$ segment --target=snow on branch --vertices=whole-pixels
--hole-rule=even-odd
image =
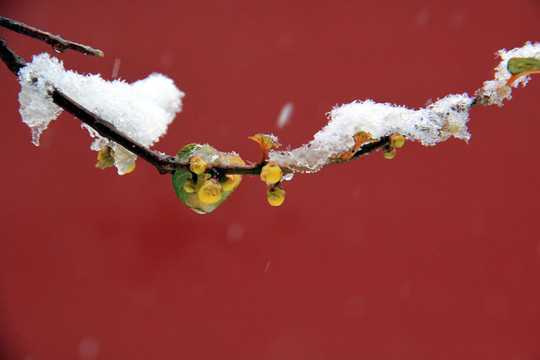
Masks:
[[[20,112],[22,119],[32,130],[32,142],[37,146],[42,132],[63,110],[53,102],[50,94],[53,89],[61,89],[62,93],[69,97],[88,110],[111,124],[128,137],[146,147],[150,147],[164,134],[177,113],[181,110],[183,93],[174,84],[172,80],[163,75],[154,73],[142,80],[129,84],[121,80],[107,81],[96,75],[80,75],[73,71],[66,71],[59,60],[44,53],[34,57],[32,62],[19,71],[19,79],[21,86],[19,101],[21,105]],[[107,146],[111,147],[116,155],[115,165],[120,175],[125,174],[134,164],[136,156],[121,146],[101,136],[88,125],[84,125],[95,139],[91,147],[92,150],[99,151]]]
[[[152,74],[145,79],[129,84],[121,80],[107,81],[96,75],[82,75],[70,70],[65,70],[61,61],[46,54],[35,55],[31,64],[27,64],[0,39],[0,55],[10,70],[18,76],[21,87],[19,98],[21,119],[32,129],[32,142],[37,146],[41,134],[63,109],[80,118],[94,139],[91,149],[98,151],[98,167],[116,166],[120,175],[130,172],[138,155],[161,171],[160,173],[173,173],[173,185],[180,200],[197,212],[208,213],[221,204],[239,184],[242,175],[259,175],[268,186],[267,192],[269,204],[279,206],[283,202],[285,194],[280,181],[290,179],[294,172],[315,172],[328,165],[352,161],[373,151],[382,149],[385,158],[391,159],[407,139],[431,146],[453,137],[467,141],[471,136],[468,131],[469,111],[475,105],[502,105],[504,100],[510,100],[512,87],[527,84],[531,74],[540,73],[540,43],[527,42],[524,46],[509,51],[499,50],[500,61],[493,80],[486,81],[472,98],[467,94],[449,95],[417,110],[388,103],[377,103],[371,100],[361,100],[335,107],[328,114],[329,122],[309,143],[290,151],[269,150],[280,145],[274,135],[258,134],[252,137],[261,147],[261,158],[257,163],[247,164],[235,153],[223,153],[208,145],[188,144],[175,156],[170,156],[148,149],[164,134],[177,113],[181,110],[184,93],[175,86],[172,80],[161,74]],[[69,48],[82,49],[91,48],[65,40],[16,22],[0,17],[0,24],[14,30],[38,38],[45,34],[45,40],[53,45],[57,51]],[[58,38],[63,47],[58,50]]]
[[[359,101],[336,107],[329,114],[329,123],[320,131],[315,134],[313,140],[300,148],[285,152],[274,151],[269,154],[270,161],[285,165],[298,164],[304,167],[307,172],[319,171],[324,166],[335,162],[355,145],[355,134],[365,133],[370,135],[367,140],[379,139],[395,134],[399,134],[411,140],[419,141],[424,145],[433,145],[452,136],[466,140],[470,138],[466,125],[468,118],[468,111],[473,100],[465,94],[461,95],[450,95],[430,105],[426,109],[413,110],[387,103],[377,103],[371,100]]]
[[[503,50],[497,51],[502,60],[496,68],[495,79],[485,82],[483,87],[477,91],[474,97],[469,97],[466,93],[458,95],[449,95],[431,104],[425,108],[414,110],[388,103],[377,103],[371,100],[362,101],[358,100],[348,104],[337,106],[328,113],[329,123],[320,131],[315,134],[313,140],[299,148],[289,151],[270,151],[270,161],[287,166],[297,164],[306,172],[318,171],[324,166],[339,161],[340,157],[355,145],[355,135],[363,132],[369,134],[368,140],[379,139],[396,133],[410,140],[419,141],[422,145],[431,146],[452,137],[468,141],[470,137],[466,124],[469,119],[469,110],[471,106],[480,103],[484,105],[502,105],[504,99],[511,100],[511,87],[517,87],[521,83],[524,87],[530,78],[530,74],[540,70],[531,70],[528,74],[516,73],[512,74],[508,69],[509,59],[535,59],[540,66],[540,44],[527,42],[524,46],[509,51]]]

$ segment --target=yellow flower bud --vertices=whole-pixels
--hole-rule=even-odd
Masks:
[[[267,197],[268,203],[272,206],[281,206],[285,199],[285,191],[281,188],[277,187],[273,187],[267,190]]]
[[[206,162],[202,159],[199,157],[195,157],[190,159],[190,170],[194,173],[198,175],[199,175],[205,172],[206,168]]]
[[[383,156],[387,159],[392,159],[394,158],[396,154],[396,150],[395,147],[391,146],[390,146],[383,148]]]
[[[223,191],[232,191],[236,186],[239,181],[237,181],[237,177],[240,177],[237,175],[226,175],[225,179],[221,182],[221,184]]]
[[[283,176],[283,173],[281,169],[277,164],[273,163],[269,163],[264,166],[261,170],[260,178],[264,181],[269,184],[274,184],[280,181],[282,176]]]
[[[189,180],[185,182],[183,186],[184,190],[188,193],[192,193],[195,192],[196,188],[196,183],[191,180]]]
[[[402,135],[396,134],[390,136],[391,145],[395,147],[395,148],[399,148],[403,147],[404,143],[405,143],[405,139]]]
[[[215,203],[221,200],[222,196],[222,187],[216,179],[208,179],[210,180],[205,180],[203,184],[198,191],[198,196],[200,201],[206,204],[210,204]]]
[[[136,165],[134,162],[133,165],[124,173],[127,174],[131,173],[135,169]]]
[[[97,159],[98,161],[95,166],[98,168],[103,169],[108,168],[106,167],[114,166],[114,152],[110,147],[106,146],[98,152]]]

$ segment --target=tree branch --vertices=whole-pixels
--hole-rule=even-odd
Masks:
[[[0,26],[6,27],[8,29],[19,33],[45,42],[51,45],[56,52],[61,53],[69,49],[80,52],[84,54],[102,57],[105,55],[101,50],[95,49],[85,45],[69,41],[62,38],[58,35],[54,35],[48,32],[42,31],[11,19],[0,16]]]
[[[137,142],[129,138],[119,131],[111,124],[92,113],[70,98],[57,89],[54,89],[51,94],[54,103],[62,108],[98,132],[102,136],[120,145],[129,151],[156,167],[161,174],[169,173],[181,168],[188,168],[189,164],[180,162],[176,159],[167,155],[162,155],[145,147]]]
[[[189,169],[189,163],[175,156],[164,155],[145,147],[122,133],[111,124],[85,108],[64,94],[60,90],[55,88],[51,93],[53,102],[95,130],[102,136],[120,145],[157,168],[160,174],[173,173],[177,170],[181,169],[185,170]],[[258,164],[230,164],[225,166],[219,163],[207,163],[208,168],[222,175],[236,174],[241,175],[259,175],[265,162]],[[0,38],[0,55],[2,60],[13,74],[18,75],[19,70],[26,65],[25,61],[9,47],[5,40]],[[365,144],[347,161],[337,160],[327,165],[348,162],[380,149],[390,144],[389,138],[385,137],[377,141]],[[284,174],[309,170],[297,165],[282,168]],[[9,20],[9,24],[17,24],[17,28],[37,30],[37,34],[48,34],[11,20],[0,17],[2,21]],[[65,43],[79,45],[62,39]]]
[[[283,203],[285,196],[281,181],[285,175],[297,172],[315,172],[326,166],[349,162],[382,149],[385,158],[390,159],[395,156],[396,148],[402,147],[406,137],[428,146],[452,137],[465,139],[470,137],[465,124],[468,120],[468,112],[474,105],[502,105],[503,100],[510,98],[511,86],[523,76],[540,73],[540,60],[537,55],[539,44],[528,43],[507,53],[504,49],[499,52],[502,60],[493,80],[485,82],[472,99],[466,94],[448,96],[419,110],[411,110],[388,104],[376,104],[369,100],[347,104],[334,108],[329,116],[329,124],[315,134],[313,140],[300,148],[282,152],[268,152],[269,148],[279,145],[273,135],[258,134],[251,138],[261,146],[261,159],[258,163],[246,164],[234,153],[222,153],[209,146],[191,144],[183,148],[177,156],[171,156],[152,150],[118,130],[113,124],[116,120],[113,115],[108,116],[113,123],[104,120],[62,92],[62,80],[53,85],[54,77],[49,80],[46,72],[39,76],[39,70],[28,77],[25,70],[20,78],[25,92],[39,80],[46,82],[47,93],[40,91],[40,100],[50,97],[53,103],[73,115],[112,143],[99,152],[97,167],[104,168],[115,164],[121,174],[131,171],[134,165],[134,155],[154,166],[162,174],[172,174],[173,187],[180,201],[199,213],[209,213],[222,203],[239,184],[241,177],[227,175],[259,175],[267,184],[267,198],[270,205],[279,206]],[[103,52],[78,44],[0,16],[0,25],[9,29],[51,44],[56,52],[61,52],[71,49],[92,55],[103,56]],[[27,66],[26,62],[8,46],[5,40],[0,38],[0,57],[12,73],[18,76],[21,69]],[[132,113],[132,117],[139,119],[141,114]],[[358,133],[349,138],[353,128]],[[178,104],[182,94],[173,86],[178,93]],[[387,122],[376,120],[390,118]],[[500,78],[508,80],[501,84]]]

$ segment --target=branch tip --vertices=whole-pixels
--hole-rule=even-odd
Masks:
[[[103,51],[93,48],[89,46],[66,40],[57,35],[34,28],[20,22],[0,16],[0,25],[10,30],[45,42],[53,47],[54,51],[61,53],[69,49],[80,52],[87,55],[92,55],[100,57],[104,57]]]

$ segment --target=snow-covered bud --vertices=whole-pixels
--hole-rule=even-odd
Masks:
[[[261,170],[260,178],[264,181],[269,184],[274,184],[280,181],[283,175],[283,173],[280,167],[275,163],[269,163],[264,166]]]

